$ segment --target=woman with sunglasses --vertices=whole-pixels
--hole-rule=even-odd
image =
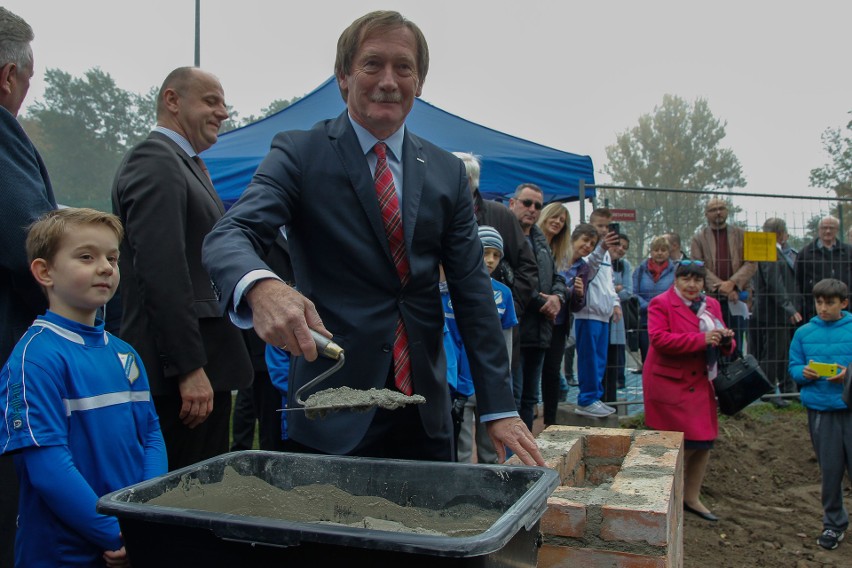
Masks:
[[[700,501],[700,492],[709,458],[709,453],[718,434],[718,417],[713,381],[718,372],[718,362],[721,355],[729,355],[734,349],[733,331],[724,327],[720,305],[716,299],[703,295],[706,270],[702,261],[682,260],[676,268],[674,285],[667,291],[651,300],[648,309],[649,352],[643,368],[643,384],[646,425],[651,429],[683,432],[685,452],[684,473],[684,510],[713,523],[719,519]]]

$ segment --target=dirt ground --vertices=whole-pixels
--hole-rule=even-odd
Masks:
[[[719,437],[712,451],[701,499],[721,520],[712,524],[689,513],[684,513],[684,568],[791,568],[852,567],[852,531],[847,531],[847,539],[834,551],[825,551],[816,542],[822,528],[822,514],[818,468],[808,435],[806,410],[797,403],[780,410],[767,403],[752,406],[734,417],[721,417]],[[852,493],[846,480],[846,508],[852,513]],[[632,420],[622,425],[628,427],[641,427],[641,421]],[[544,428],[539,418],[533,431],[536,435]]]
[[[785,410],[777,410],[769,404],[763,404],[720,422],[720,434],[711,456],[703,491],[703,501],[721,520],[711,524],[691,514],[684,514],[684,568],[712,567],[725,568],[774,567],[814,568],[825,566],[852,567],[852,536],[833,551],[825,551],[815,542],[822,529],[819,474],[807,430],[807,415],[798,403]],[[852,496],[847,489],[846,508],[852,511]]]

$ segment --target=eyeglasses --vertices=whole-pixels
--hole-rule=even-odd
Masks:
[[[540,210],[544,207],[542,202],[535,201],[531,199],[522,199],[524,200],[519,200],[522,205],[527,208],[534,206],[536,210]]]
[[[679,264],[686,266],[693,265],[700,267],[701,267],[705,266],[705,262],[700,260],[684,259],[679,262]]]

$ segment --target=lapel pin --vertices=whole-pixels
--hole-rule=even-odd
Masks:
[[[425,163],[425,160],[421,159],[423,158],[417,157],[416,160],[422,163]]]

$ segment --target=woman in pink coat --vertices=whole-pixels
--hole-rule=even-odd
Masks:
[[[724,327],[720,306],[716,300],[702,294],[706,270],[702,261],[683,260],[675,271],[675,283],[668,291],[653,298],[648,308],[649,353],[642,372],[646,425],[652,429],[684,432],[685,441],[684,490],[684,510],[695,514],[709,521],[719,520],[700,502],[700,492],[709,457],[709,452],[718,433],[717,405],[712,381],[718,373],[717,364],[720,354],[727,355],[734,351],[733,331]]]

